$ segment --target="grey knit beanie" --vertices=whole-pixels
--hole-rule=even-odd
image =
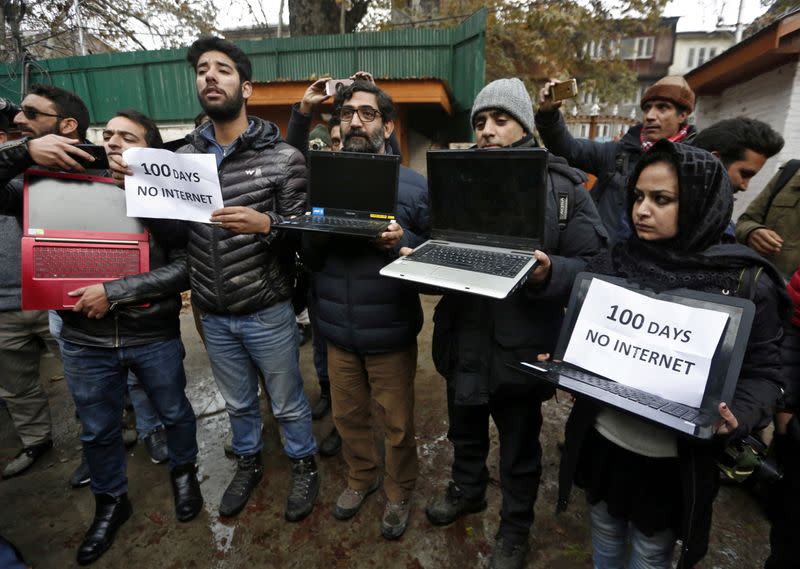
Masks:
[[[489,109],[498,109],[507,113],[517,120],[528,134],[532,134],[534,130],[534,116],[531,98],[523,82],[517,78],[506,78],[496,80],[488,84],[478,93],[472,108],[470,120],[473,126],[476,114]]]

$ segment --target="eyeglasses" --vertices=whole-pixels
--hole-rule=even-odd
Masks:
[[[350,122],[357,111],[359,118],[362,122],[373,122],[377,116],[383,114],[379,111],[369,106],[365,105],[357,108],[349,107],[342,107],[340,110],[340,118],[341,122]]]
[[[62,118],[62,115],[49,113],[38,110],[27,106],[23,106],[20,110],[28,120],[35,120],[38,114],[39,115],[51,117]]]

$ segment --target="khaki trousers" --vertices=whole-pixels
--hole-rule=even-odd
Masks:
[[[379,410],[377,419],[382,422],[385,435],[385,471],[384,490],[390,502],[398,502],[410,498],[418,473],[418,466],[414,424],[414,383],[417,361],[417,344],[406,350],[382,354],[364,355],[346,351],[328,342],[328,371],[330,376],[333,419],[343,442],[343,455],[348,467],[349,487],[355,490],[367,490],[377,478],[379,461],[373,433],[372,402],[376,404]]]
[[[47,398],[40,379],[40,359],[48,344],[55,345],[49,332],[47,311],[2,311],[0,315],[0,398],[4,399],[13,422],[24,447],[40,444],[51,439],[51,416]]]

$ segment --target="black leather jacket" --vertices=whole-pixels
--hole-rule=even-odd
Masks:
[[[62,338],[73,343],[97,347],[120,347],[146,344],[179,336],[180,291],[188,289],[188,275],[185,252],[180,249],[165,250],[151,235],[150,244],[150,272],[107,282],[103,284],[112,308],[102,319],[90,319],[80,314],[68,310],[58,311],[64,321]],[[22,213],[22,188],[21,179],[17,177],[33,164],[24,141],[0,146],[0,213],[20,217]]]

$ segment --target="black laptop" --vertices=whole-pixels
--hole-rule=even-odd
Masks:
[[[346,152],[308,151],[307,161],[309,173],[308,194],[308,206],[305,215],[286,219],[274,226],[279,229],[289,229],[330,233],[372,238],[377,238],[396,217],[400,156]]]
[[[382,275],[499,299],[505,298],[523,283],[536,263],[533,251],[542,247],[547,199],[547,150],[540,148],[506,148],[479,150],[436,150],[427,152],[429,198],[432,222],[432,239],[417,247],[411,255],[400,258],[380,270]]]
[[[622,279],[580,272],[575,281],[557,346],[551,362],[521,362],[508,365],[514,369],[554,384],[565,391],[589,397],[597,401],[694,438],[709,439],[714,435],[713,426],[719,419],[719,402],[731,402],[735,391],[754,316],[755,308],[751,300],[684,289],[658,293],[633,285]],[[712,359],[701,403],[697,408],[673,401],[643,390],[627,386],[562,360],[564,356],[583,304],[593,279],[600,279],[652,298],[725,313],[727,321]]]

